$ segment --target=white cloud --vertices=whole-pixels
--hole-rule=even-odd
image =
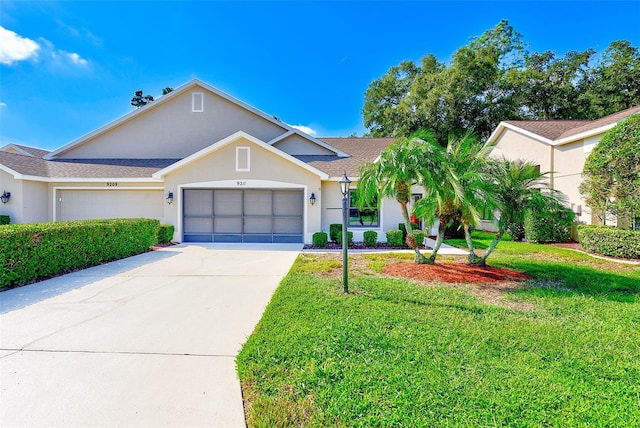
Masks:
[[[6,29],[0,25],[0,63],[10,65],[16,62],[25,60],[37,57],[40,46],[35,41],[20,36],[14,32]]]
[[[7,107],[7,104],[4,102],[0,102],[0,109],[3,108]]]
[[[68,58],[70,62],[76,65],[81,66],[86,66],[88,65],[88,61],[82,58],[76,53],[70,53],[62,51],[61,52],[62,54]]]
[[[290,125],[290,126],[303,132],[311,136],[316,137],[318,132],[310,127],[303,125]]]
[[[42,50],[42,54],[40,55],[44,60],[49,59],[53,66],[59,67],[63,66],[64,67],[68,66],[87,67],[89,62],[76,53],[69,52],[56,48],[52,42],[43,38],[40,38]]]

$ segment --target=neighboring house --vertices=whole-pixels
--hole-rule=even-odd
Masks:
[[[583,179],[582,172],[585,160],[605,133],[625,118],[640,113],[640,105],[596,120],[502,121],[488,140],[497,144],[493,151],[493,156],[511,159],[527,159],[539,165],[541,172],[550,172],[549,183],[551,187],[563,193],[568,198],[567,202],[575,213],[577,221],[588,224],[602,224],[602,213],[594,213],[586,204],[578,189]],[[617,219],[612,216],[607,216],[606,224],[615,224]]]
[[[313,233],[328,230],[331,223],[341,223],[341,194],[338,182],[345,172],[356,184],[361,163],[374,161],[393,140],[389,138],[314,138],[196,79],[189,82],[170,93],[52,152],[11,144],[0,149],[0,195],[4,191],[12,193],[9,202],[0,206],[0,213],[10,215],[13,223],[21,223],[100,218],[131,217],[153,218],[175,226],[174,240],[188,242],[311,242]],[[356,240],[361,240],[364,230],[377,230],[379,239],[384,242],[386,229],[397,228],[402,219],[397,202],[386,200],[380,203],[380,208],[363,212],[350,208],[350,226]]]

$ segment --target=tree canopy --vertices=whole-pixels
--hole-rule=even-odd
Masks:
[[[461,135],[471,131],[485,140],[501,120],[534,119],[593,119],[640,104],[640,52],[627,41],[613,41],[598,61],[595,50],[589,49],[582,52],[572,51],[561,57],[550,51],[540,53],[527,51],[522,36],[505,19],[494,27],[454,52],[448,65],[440,61],[432,54],[425,55],[418,64],[412,61],[404,61],[390,68],[386,74],[371,82],[366,92],[362,113],[369,135],[402,137],[423,128],[433,131],[441,144],[445,145],[450,134]]]
[[[585,178],[580,187],[580,191],[585,197],[587,204],[594,209],[603,213],[608,212],[633,218],[640,215],[640,115],[635,114],[622,121],[606,133],[586,159],[582,174]]]

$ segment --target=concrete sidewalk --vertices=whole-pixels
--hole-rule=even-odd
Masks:
[[[205,245],[174,246],[1,293],[0,338],[0,425],[4,427],[23,426],[73,427],[104,426],[198,426],[245,427],[241,393],[235,367],[235,357],[260,318],[273,292],[298,255],[301,245],[268,245],[263,247],[236,245]]]

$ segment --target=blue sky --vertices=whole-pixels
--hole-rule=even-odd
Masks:
[[[0,146],[13,142],[53,150],[133,110],[128,102],[137,88],[158,97],[165,86],[176,87],[196,77],[249,104],[292,125],[306,126],[317,136],[344,136],[365,131],[361,113],[364,94],[369,83],[403,60],[417,60],[430,52],[446,63],[454,51],[506,18],[521,35],[531,51],[551,50],[562,56],[566,51],[593,48],[600,53],[614,40],[628,40],[636,47],[640,47],[640,1],[413,1],[409,2],[361,1],[290,1],[231,2],[215,1],[147,1],[129,2],[107,1],[1,1],[0,6]]]

